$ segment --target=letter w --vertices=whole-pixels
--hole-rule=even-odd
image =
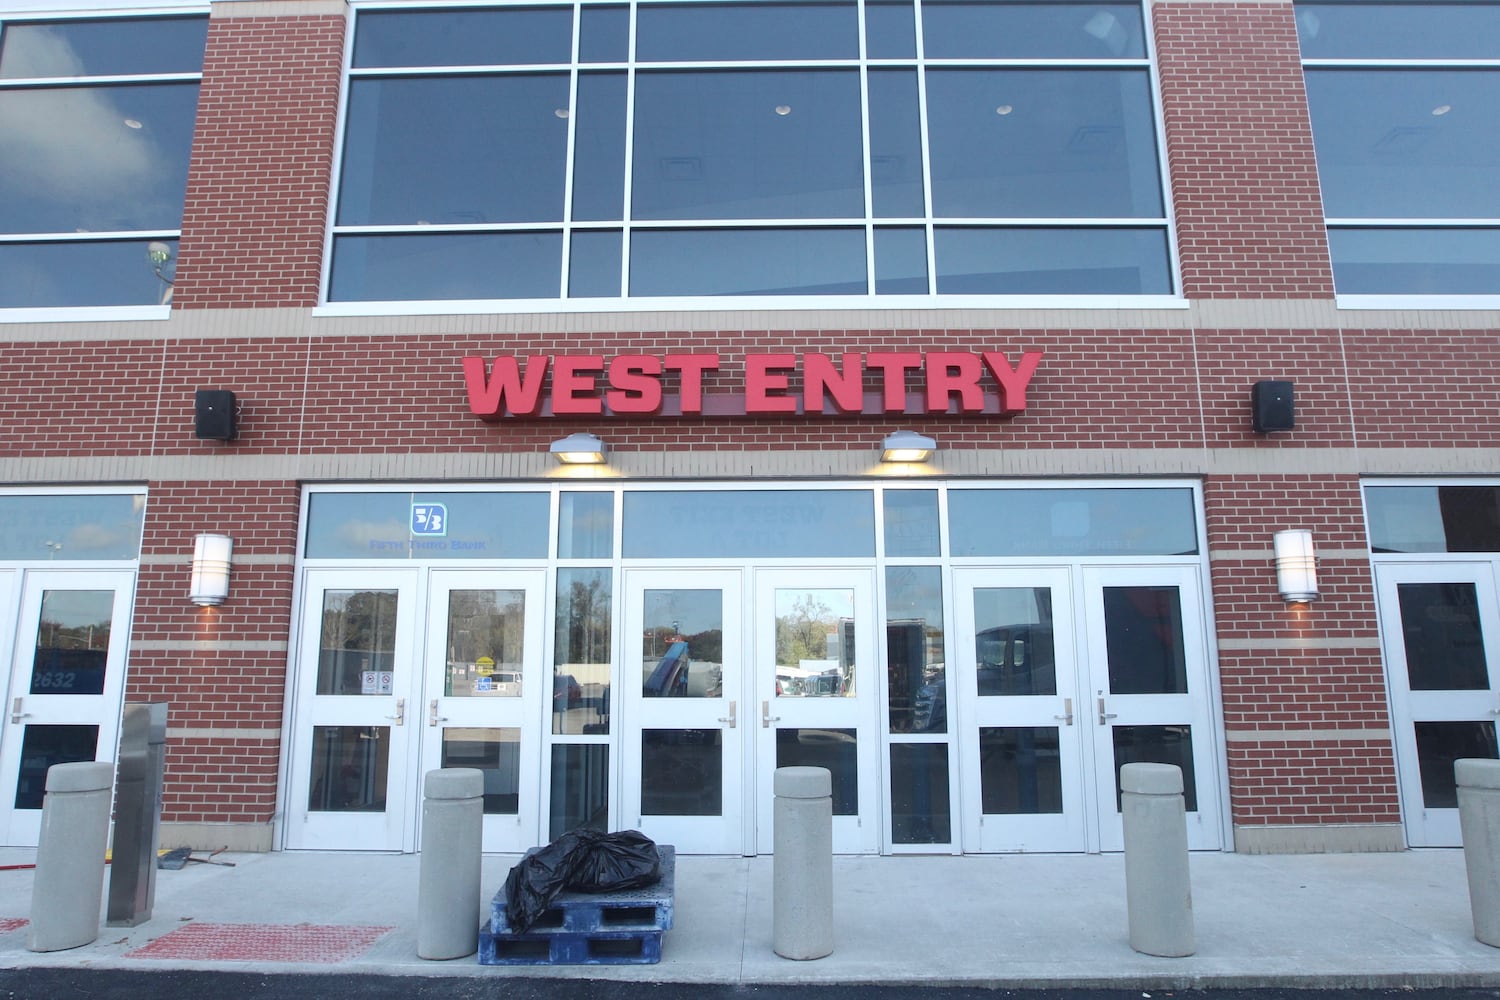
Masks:
[[[463,359],[463,369],[471,412],[485,421],[497,421],[508,409],[511,415],[532,416],[539,412],[542,400],[541,391],[550,358],[544,355],[528,357],[523,376],[514,356],[495,357],[490,374],[486,376],[484,358],[466,355]]]

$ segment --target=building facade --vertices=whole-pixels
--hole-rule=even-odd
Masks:
[[[0,724],[0,828],[6,844],[35,843],[46,766],[113,756],[125,702],[169,704],[163,842],[241,849],[416,850],[423,773],[456,765],[485,771],[485,849],[518,852],[579,825],[638,829],[687,853],[768,853],[774,768],[809,763],[833,772],[836,849],[851,853],[1119,850],[1118,766],[1142,759],[1182,766],[1192,847],[1256,852],[1402,849],[1458,843],[1452,760],[1497,753],[1500,521],[1500,385],[1499,4],[1219,1],[1091,3],[931,0],[600,0],[414,4],[336,0],[220,0],[214,4],[0,1],[0,623],[8,712]]]

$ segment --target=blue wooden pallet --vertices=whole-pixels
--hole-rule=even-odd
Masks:
[[[663,931],[607,932],[584,934],[556,933],[498,934],[482,927],[479,936],[478,962],[483,965],[498,966],[559,965],[623,965],[660,963]]]
[[[492,902],[489,930],[493,935],[526,938],[541,936],[638,934],[668,930],[672,927],[675,877],[675,848],[669,845],[657,845],[661,874],[661,880],[652,886],[605,893],[561,892],[525,935],[511,935],[511,926],[507,918],[507,903],[503,889],[496,894]]]

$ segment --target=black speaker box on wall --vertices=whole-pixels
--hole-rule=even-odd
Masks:
[[[226,390],[196,390],[195,395],[195,436],[200,439],[229,441],[236,437],[236,402],[234,392]]]
[[[1254,383],[1252,396],[1253,412],[1253,429],[1257,433],[1294,430],[1294,392],[1293,383],[1289,381],[1264,380]]]

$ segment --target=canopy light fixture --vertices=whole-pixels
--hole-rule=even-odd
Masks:
[[[1278,590],[1282,598],[1289,603],[1300,604],[1314,600],[1319,596],[1316,569],[1316,556],[1311,532],[1307,530],[1282,530],[1273,535]]]
[[[550,446],[550,452],[563,464],[602,464],[605,460],[606,446],[598,436],[588,433],[581,432],[553,441]]]
[[[886,436],[883,441],[882,461],[907,463],[928,462],[936,448],[936,441],[932,438],[910,431],[903,430],[894,432]]]
[[[222,604],[228,596],[230,579],[230,566],[233,541],[230,536],[204,533],[196,536],[192,565],[190,599],[193,603],[203,606],[212,606]]]

